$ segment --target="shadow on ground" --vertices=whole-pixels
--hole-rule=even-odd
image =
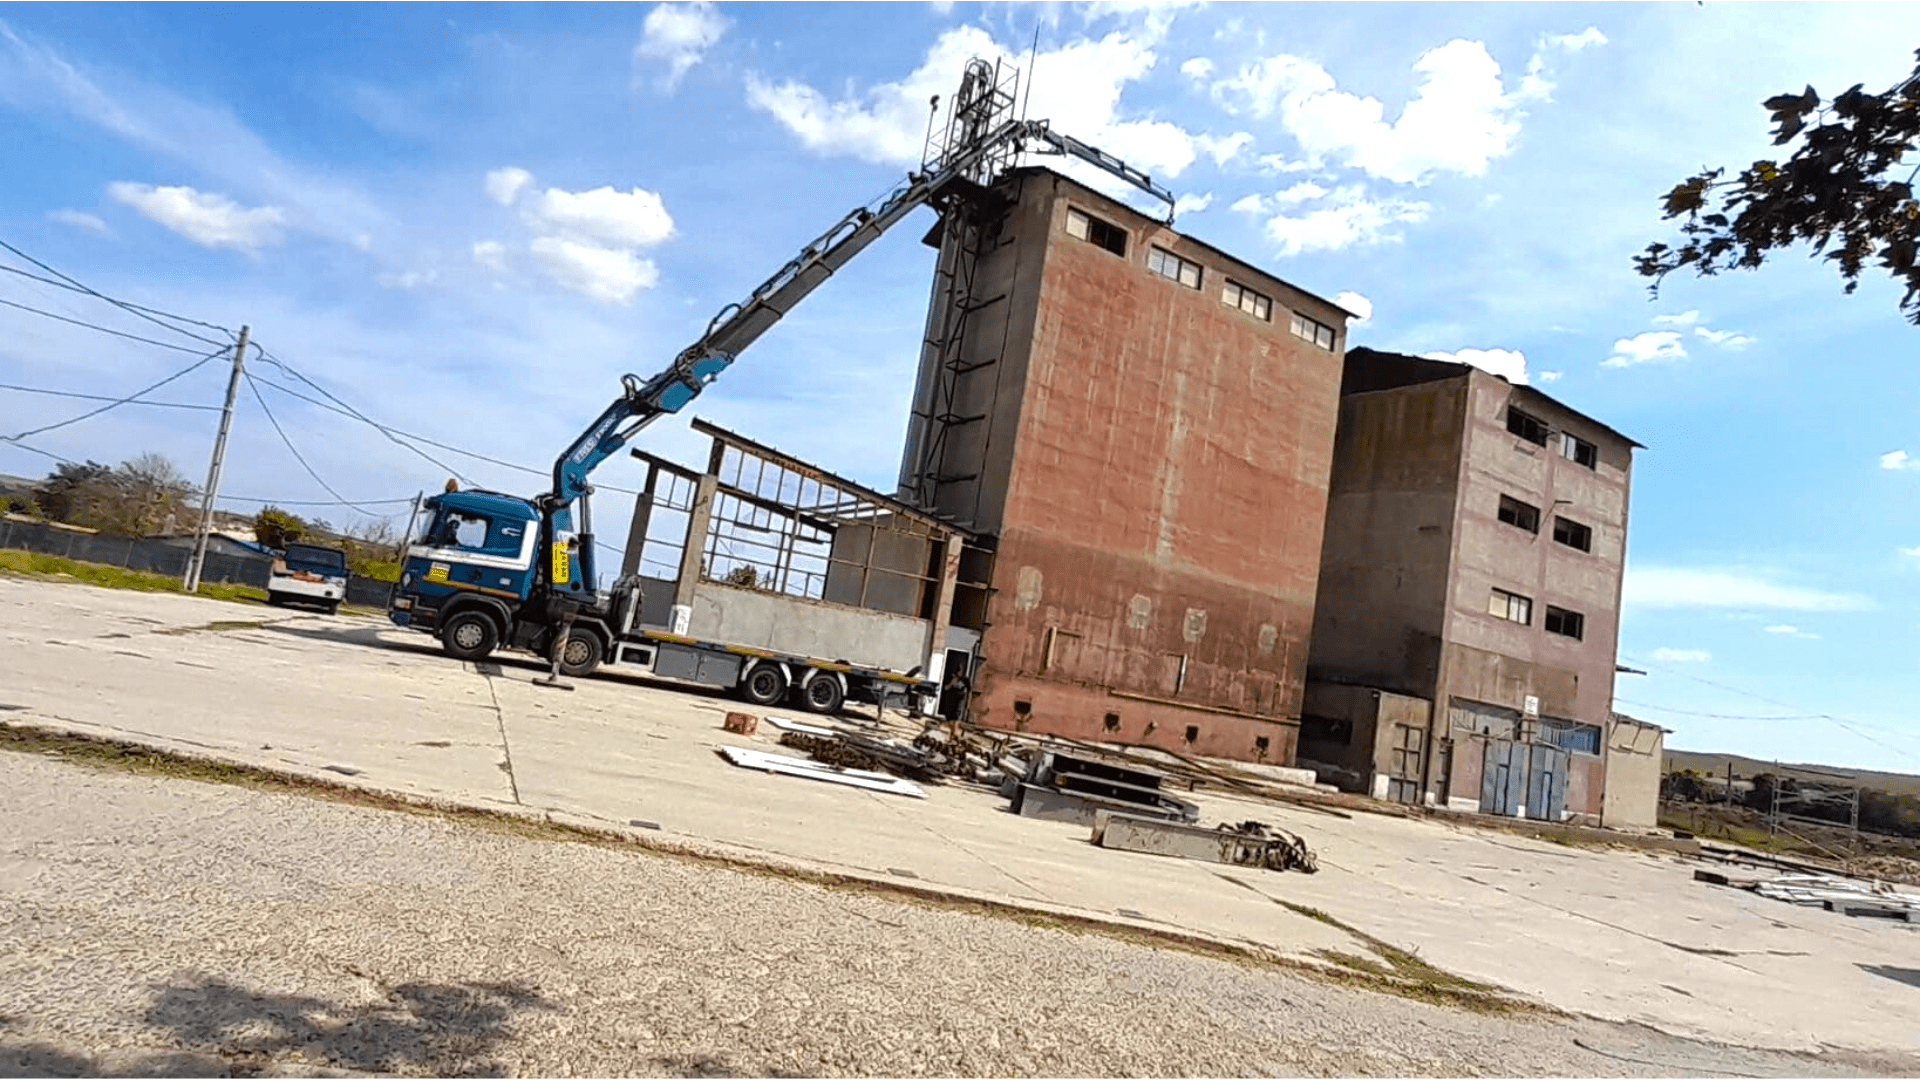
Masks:
[[[304,995],[255,992],[219,979],[200,979],[160,988],[139,1018],[160,1044],[84,1056],[43,1043],[18,1042],[0,1033],[0,1076],[179,1076],[320,1075],[334,1073],[423,1073],[453,1076],[499,1076],[507,1070],[493,1055],[512,1037],[512,1021],[518,1014],[557,1008],[532,988],[516,983],[404,984],[387,989],[383,1001],[353,1004]]]
[[[1914,987],[1920,988],[1920,969],[1907,968],[1884,965],[1856,964],[1863,971]]]

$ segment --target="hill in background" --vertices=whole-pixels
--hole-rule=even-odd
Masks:
[[[1690,769],[1702,774],[1724,776],[1730,762],[1736,778],[1750,778],[1761,773],[1770,773],[1832,783],[1856,782],[1866,787],[1891,793],[1920,796],[1920,775],[1792,763],[1773,763],[1730,754],[1667,749],[1664,755],[1664,769],[1669,772]]]

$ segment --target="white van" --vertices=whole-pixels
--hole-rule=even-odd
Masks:
[[[349,572],[346,556],[342,550],[315,545],[291,543],[272,563],[268,588],[268,604],[302,603],[323,606],[329,614],[335,614],[343,601]]]

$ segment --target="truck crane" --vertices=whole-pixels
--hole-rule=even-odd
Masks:
[[[637,628],[640,581],[622,577],[605,596],[597,589],[588,479],[593,470],[661,416],[679,412],[793,308],[879,238],[923,205],[939,207],[966,190],[993,182],[995,169],[1024,151],[1064,155],[1090,163],[1172,205],[1173,197],[1144,173],[1079,140],[1051,130],[1046,121],[1015,118],[997,67],[975,58],[967,65],[940,150],[876,205],[855,208],[740,301],[722,308],[699,337],[651,379],[625,374],[620,395],[560,454],[553,466],[551,490],[529,499],[489,491],[452,489],[425,501],[426,526],[411,545],[388,609],[393,624],[438,636],[446,654],[474,662],[505,646],[546,655],[565,675],[584,676],[606,661],[655,665],[672,650],[721,650],[743,657],[718,680],[757,704],[770,705],[797,691],[806,708],[833,713],[847,697],[871,701],[905,700],[915,711],[936,688],[918,678],[918,669],[903,673],[837,660],[785,656]]]

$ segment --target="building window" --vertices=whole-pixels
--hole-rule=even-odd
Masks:
[[[1290,322],[1290,328],[1293,335],[1316,345],[1321,348],[1330,350],[1334,347],[1335,331],[1330,327],[1298,313],[1293,313]]]
[[[1223,286],[1222,297],[1223,302],[1259,319],[1271,322],[1271,299],[1228,279]]]
[[[1198,290],[1201,282],[1201,267],[1196,263],[1184,259],[1156,246],[1151,248],[1148,259],[1148,266],[1151,272],[1174,281],[1188,288]]]
[[[1517,408],[1509,406],[1506,423],[1509,432],[1534,444],[1544,447],[1548,441],[1549,429],[1545,422]]]
[[[1556,515],[1554,523],[1553,538],[1557,542],[1584,552],[1591,552],[1592,532],[1590,527]]]
[[[1540,522],[1540,511],[1535,507],[1502,494],[1499,503],[1498,517],[1500,521],[1537,535]]]
[[[1526,597],[1495,588],[1491,592],[1488,608],[1489,614],[1524,625],[1531,625],[1531,599]]]
[[[1573,752],[1595,755],[1600,753],[1601,730],[1598,726],[1544,716],[1539,723],[1537,741]]]
[[[1584,628],[1584,616],[1579,613],[1566,610],[1549,605],[1546,609],[1544,625],[1548,632],[1579,640],[1583,638]]]
[[[1562,452],[1565,457],[1589,469],[1595,469],[1597,464],[1597,447],[1592,443],[1583,440],[1569,433],[1562,433]]]
[[[1127,249],[1127,233],[1119,227],[1070,207],[1067,214],[1067,231],[1070,236],[1084,240],[1120,256],[1125,256]]]

